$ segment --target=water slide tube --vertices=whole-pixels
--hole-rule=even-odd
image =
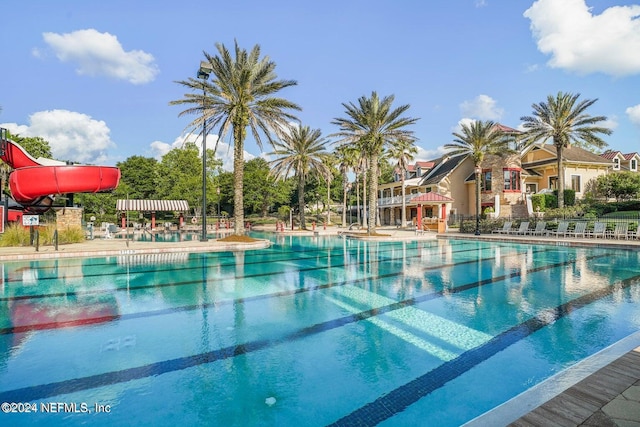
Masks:
[[[15,201],[24,206],[27,210],[42,211],[50,202],[53,196],[68,193],[81,193],[110,191],[117,187],[120,179],[120,170],[116,167],[84,165],[70,165],[64,162],[40,157],[36,159],[28,153],[18,144],[2,136],[0,143],[0,158],[11,167],[14,168],[9,177],[9,188]]]

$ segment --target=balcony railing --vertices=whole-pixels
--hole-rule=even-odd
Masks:
[[[395,205],[402,205],[402,198],[401,194],[396,196],[378,198],[378,205],[379,207]],[[410,200],[421,195],[426,193],[419,192],[421,193],[417,193],[409,194],[405,195],[405,204],[409,204]]]

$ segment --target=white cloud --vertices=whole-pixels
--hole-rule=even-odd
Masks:
[[[462,128],[463,124],[470,125],[477,120],[469,118],[468,118],[461,118],[455,127],[451,128],[451,132],[461,134],[462,132]]]
[[[599,72],[615,76],[633,75],[640,72],[640,55],[633,54],[640,51],[640,5],[616,6],[605,9],[600,15],[594,15],[584,0],[537,0],[523,15],[531,20],[530,27],[539,50],[543,53],[552,55],[548,65],[554,68],[560,68],[583,74]]]
[[[98,121],[85,114],[64,110],[51,110],[33,113],[30,117],[30,125],[1,125],[22,136],[41,137],[49,142],[54,159],[83,163],[102,164],[108,159],[106,151],[116,146],[110,139],[110,130],[104,121]]]
[[[154,61],[154,57],[150,54],[140,50],[125,51],[115,35],[107,33],[101,33],[93,29],[85,29],[63,34],[52,33],[48,32],[43,34],[44,41],[52,48],[60,61],[76,63],[78,67],[76,71],[79,75],[98,76],[102,75],[121,80],[125,80],[133,84],[145,84],[154,80],[159,71]],[[42,57],[42,53],[37,49],[32,52],[37,57]]]
[[[475,7],[478,8],[487,6],[487,4],[488,4],[486,0],[475,0]]]
[[[608,128],[612,130],[616,129],[618,126],[618,119],[615,115],[611,115],[604,121],[599,124],[602,126]]]
[[[202,140],[201,135],[191,134],[182,135],[176,138],[172,144],[165,143],[160,141],[155,141],[150,144],[152,156],[159,160],[168,152],[173,149],[182,147],[187,142],[194,142],[198,148],[201,156],[202,150]],[[211,150],[216,149],[215,157],[223,162],[222,168],[226,171],[233,171],[233,147],[221,140],[216,147],[216,143],[218,136],[217,134],[207,134],[207,150]],[[247,161],[257,157],[244,150],[244,160]]]
[[[632,107],[628,107],[625,111],[630,120],[630,121],[639,126],[640,126],[640,104],[639,104]]]
[[[460,106],[461,111],[464,116],[476,118],[482,120],[499,120],[505,111],[501,108],[497,107],[497,102],[488,95],[482,94],[472,100],[464,101]]]
[[[427,150],[417,145],[418,151],[415,157],[414,164],[416,160],[417,161],[430,161],[438,158],[443,156],[446,151],[443,146],[439,146],[434,150]]]

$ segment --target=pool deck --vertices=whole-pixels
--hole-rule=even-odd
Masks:
[[[515,412],[511,411],[507,417],[498,410],[492,415],[492,411],[472,421],[468,425],[479,426],[507,425],[518,426],[633,426],[640,427],[640,347],[636,347],[608,362],[605,366],[590,371],[581,378],[555,392],[552,397],[534,407],[518,403],[517,398],[507,404],[520,406]],[[260,240],[254,243],[225,243],[212,238],[205,242],[197,241],[167,242],[143,242],[118,239],[95,239],[79,243],[59,245],[57,252],[53,246],[41,246],[37,252],[34,247],[0,247],[0,262],[7,261],[78,257],[187,252],[238,251],[266,248],[271,245],[268,240]],[[415,231],[380,226],[377,230],[382,236],[366,237],[364,231],[349,231],[349,238],[410,241],[417,240],[452,239],[482,240],[534,244],[548,244],[558,246],[611,248],[640,250],[640,241],[619,239],[568,238],[490,234],[478,236],[460,233],[453,231],[438,235],[432,232],[417,235]],[[302,235],[315,236],[347,234],[346,230],[336,227],[315,230],[278,232],[283,235]],[[268,227],[262,230],[276,232]]]

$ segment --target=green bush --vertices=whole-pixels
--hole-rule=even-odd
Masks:
[[[539,212],[537,211],[544,212],[546,207],[545,201],[546,203],[546,199],[544,194],[535,194],[531,196],[532,206],[534,211]]]
[[[576,199],[575,192],[573,189],[565,189],[563,193],[564,197],[564,205],[567,206],[575,206]]]

